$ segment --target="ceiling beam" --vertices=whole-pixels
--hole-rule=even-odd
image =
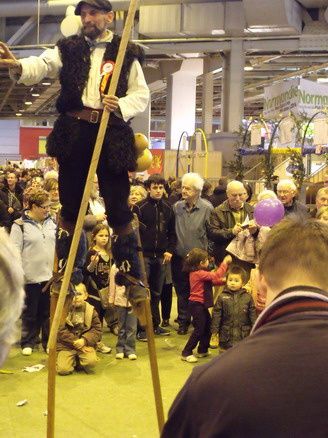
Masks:
[[[36,25],[37,21],[37,16],[32,16],[25,21],[25,22],[14,35],[11,36],[7,42],[7,45],[12,46],[10,45],[15,45],[19,43]]]

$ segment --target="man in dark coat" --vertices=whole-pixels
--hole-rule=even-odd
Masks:
[[[328,401],[328,375],[326,371],[326,363],[328,359],[328,272],[326,268],[328,259],[328,227],[325,223],[301,218],[291,219],[287,218],[273,228],[262,249],[259,267],[259,291],[266,297],[267,307],[259,317],[249,337],[211,362],[195,369],[171,407],[168,420],[163,431],[162,438],[219,438],[232,437],[253,438],[326,437],[328,433],[327,405]]]
[[[244,221],[251,234],[255,234],[258,230],[253,220],[253,207],[246,202],[247,194],[245,187],[241,182],[236,180],[230,182],[227,186],[227,200],[214,209],[211,214],[209,222],[207,224],[207,234],[211,244],[211,250],[217,264],[221,263],[226,254],[226,248],[231,241],[243,230]],[[253,265],[249,263],[238,260],[238,264],[242,267],[249,273]]]

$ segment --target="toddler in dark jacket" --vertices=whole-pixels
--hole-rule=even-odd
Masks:
[[[228,349],[244,338],[248,336],[256,319],[256,308],[252,296],[243,287],[246,281],[246,274],[244,270],[238,266],[231,266],[227,275],[226,285],[223,291],[218,298],[213,309],[211,329],[212,335],[219,335],[219,346],[223,349]]]

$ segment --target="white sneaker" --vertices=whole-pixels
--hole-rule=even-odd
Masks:
[[[210,351],[209,351],[205,353],[198,353],[195,355],[199,358],[204,358],[210,356],[211,352],[210,354]]]
[[[197,356],[196,358],[194,355],[190,355],[188,356],[181,356],[181,360],[185,361],[189,363],[193,363],[198,362]]]
[[[137,359],[137,355],[135,354],[129,354],[128,357],[129,360],[136,360]]]
[[[121,353],[117,353],[116,355],[116,359],[123,359],[124,358],[124,354],[122,351]]]
[[[108,354],[111,353],[112,349],[112,348],[107,346],[103,343],[102,342],[98,342],[97,345],[97,351],[104,354]]]
[[[30,347],[24,347],[22,350],[22,354],[26,356],[30,356],[32,353],[32,348]]]

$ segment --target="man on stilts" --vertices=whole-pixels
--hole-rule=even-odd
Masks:
[[[76,5],[75,14],[81,16],[82,24],[81,34],[61,39],[53,49],[48,49],[39,57],[31,57],[17,61],[4,44],[0,46],[0,66],[7,65],[20,84],[32,85],[41,81],[46,77],[53,78],[59,76],[61,84],[61,91],[56,104],[59,116],[47,141],[47,153],[57,158],[59,165],[59,188],[62,207],[58,228],[57,245],[57,258],[65,260],[68,256],[69,249],[77,217],[103,110],[112,112],[110,118],[97,170],[100,192],[104,199],[108,221],[114,231],[113,256],[118,267],[138,279],[142,276],[137,253],[137,240],[131,224],[133,217],[127,202],[130,188],[128,172],[136,169],[136,152],[133,132],[129,125],[129,120],[147,108],[149,93],[141,67],[143,52],[139,46],[129,43],[127,49],[115,97],[107,94],[120,42],[120,38],[107,29],[114,18],[111,3],[107,0],[83,0]],[[77,265],[83,252],[83,245],[81,240],[76,261]]]

